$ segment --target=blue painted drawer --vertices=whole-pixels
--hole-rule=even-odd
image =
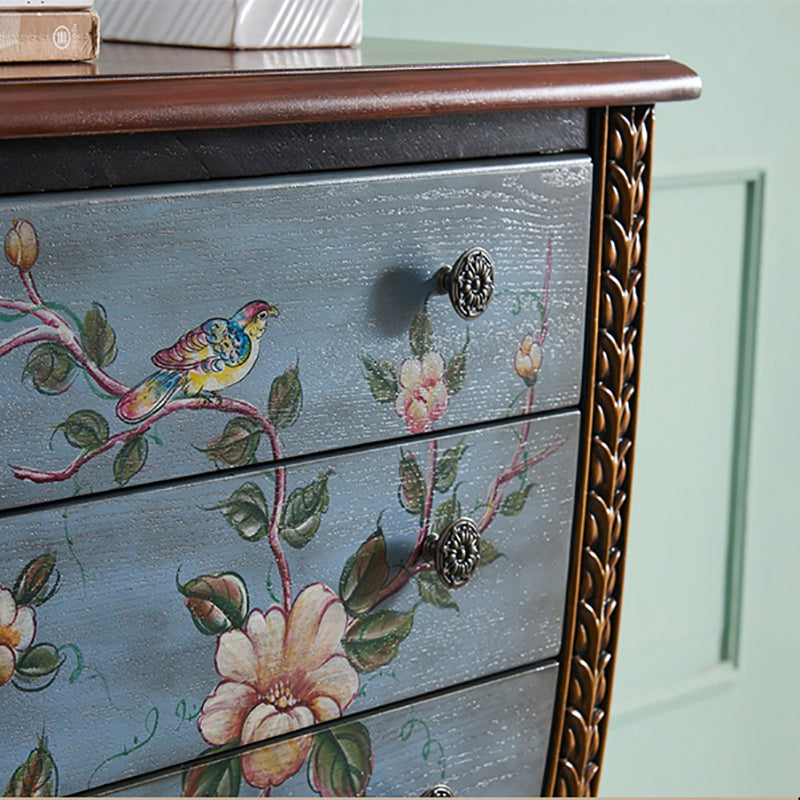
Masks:
[[[557,656],[560,646],[577,464],[579,413],[567,412],[469,431],[465,435],[432,436],[324,459],[298,461],[274,469],[256,468],[167,486],[116,493],[108,498],[84,498],[0,516],[0,674],[4,727],[15,734],[0,740],[0,763],[10,775],[44,734],[64,793],[79,792],[198,757],[209,748],[258,743],[282,725],[287,732]],[[483,532],[482,567],[465,587],[448,593],[431,571],[430,563],[415,556],[417,543],[461,513],[474,517]]]
[[[270,786],[272,797],[359,795],[390,797],[419,795],[442,782],[459,796],[540,796],[555,696],[557,666],[552,665],[368,716],[354,722],[338,724],[316,735],[299,737],[274,746],[255,750],[235,758],[221,759],[109,792],[113,796],[176,796],[202,792],[223,795],[255,796],[260,789]]]
[[[585,310],[591,170],[588,157],[570,156],[484,162],[448,167],[386,169],[328,175],[3,199],[0,214],[6,226],[6,267],[0,275],[0,378],[3,389],[0,505],[8,507],[256,463],[296,455],[577,404],[580,389]],[[467,323],[457,316],[446,297],[432,294],[435,273],[472,245],[485,248],[495,260],[497,289],[485,315]]]

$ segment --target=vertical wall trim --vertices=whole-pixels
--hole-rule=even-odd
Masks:
[[[729,542],[728,546],[725,595],[725,614],[726,622],[721,649],[721,659],[738,668],[740,659],[741,624],[744,581],[744,557],[746,534],[747,502],[755,372],[757,318],[759,292],[765,175],[762,171],[750,177],[746,182],[745,233],[742,265],[738,351],[729,513]]]

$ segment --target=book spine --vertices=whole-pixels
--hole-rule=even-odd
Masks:
[[[84,61],[96,58],[99,51],[99,17],[93,10],[69,11],[40,11],[0,12],[0,63],[63,61]]]

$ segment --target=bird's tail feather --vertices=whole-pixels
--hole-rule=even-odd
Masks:
[[[123,421],[129,423],[140,423],[163,407],[181,386],[181,373],[174,371],[159,371],[148,377],[121,397],[116,407],[117,416]]]

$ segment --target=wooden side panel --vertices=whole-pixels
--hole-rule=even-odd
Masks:
[[[591,167],[586,157],[554,157],[443,168],[384,170],[319,177],[181,186],[163,190],[79,193],[3,200],[0,215],[8,227],[7,266],[0,279],[0,369],[5,401],[0,417],[3,432],[0,492],[5,507],[264,461],[287,456],[575,404],[578,400],[582,359]],[[468,323],[456,316],[446,296],[433,295],[436,271],[473,245],[486,248],[496,261],[496,292],[485,315]],[[257,339],[255,314],[267,317],[266,331]],[[528,400],[526,386],[535,382],[536,398]]]
[[[302,769],[272,791],[272,796],[313,796],[320,787],[350,790],[364,788],[369,796],[418,796],[436,784],[445,783],[459,796],[538,796],[540,789],[558,667],[552,665],[370,716],[356,722],[335,725],[322,735],[303,737],[310,742],[309,769]],[[219,789],[237,789],[240,796],[256,796],[260,782],[255,764],[266,750],[256,751],[249,756],[207,763],[184,773],[177,772],[110,792],[111,796],[178,796],[203,780]],[[350,782],[325,780],[325,769],[345,762],[331,755],[333,741],[359,742],[363,749],[350,752],[372,754],[375,763],[371,769],[363,758],[356,763],[364,771]],[[243,776],[237,788],[235,780],[239,766],[244,766],[255,786]]]
[[[0,606],[4,636],[0,654],[14,669],[2,673],[3,726],[10,734],[0,741],[0,762],[12,775],[44,733],[59,776],[59,793],[79,792],[197,757],[213,746],[233,747],[555,656],[560,647],[574,500],[579,414],[572,412],[440,438],[432,438],[268,470],[256,469],[169,487],[120,493],[103,501],[86,498],[0,518]],[[482,566],[467,586],[448,593],[419,552],[425,538],[462,514],[473,517],[482,533]],[[269,722],[267,705],[283,712]]]

